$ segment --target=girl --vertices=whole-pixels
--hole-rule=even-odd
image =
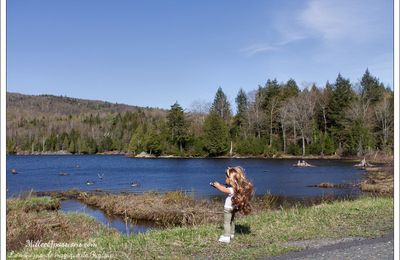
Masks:
[[[248,215],[251,211],[251,207],[249,203],[253,194],[253,186],[251,182],[247,179],[243,168],[239,166],[235,167],[228,167],[225,173],[226,177],[225,181],[226,185],[223,185],[216,181],[209,184],[216,188],[220,191],[229,194],[225,201],[224,210],[224,233],[219,239],[220,242],[229,243],[232,238],[234,238],[235,227],[234,220],[235,214],[238,210],[243,214]]]

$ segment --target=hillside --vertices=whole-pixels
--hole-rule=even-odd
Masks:
[[[16,93],[7,93],[7,151],[13,153],[30,153],[52,151],[67,150],[71,152],[90,153],[114,150],[125,150],[130,141],[132,133],[138,125],[150,122],[162,121],[166,116],[167,110],[155,108],[145,108],[94,100],[88,100],[61,96],[45,95],[27,95]]]
[[[147,107],[143,108],[140,107],[95,100],[88,100],[63,96],[45,95],[27,95],[16,93],[7,92],[7,117],[16,114],[32,117],[40,117],[44,115],[63,116],[87,114],[106,113],[123,113],[128,111],[133,112],[137,111],[139,109],[143,109],[149,112],[157,112],[164,113],[165,111],[161,109]]]

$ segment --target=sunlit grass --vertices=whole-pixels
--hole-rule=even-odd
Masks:
[[[240,218],[237,222],[236,228],[237,232],[235,237],[230,244],[222,244],[217,242],[219,236],[222,232],[222,224],[208,224],[189,227],[178,227],[162,230],[151,231],[145,234],[134,235],[130,236],[103,234],[93,236],[96,248],[51,248],[51,253],[75,254],[84,253],[111,254],[114,259],[166,259],[177,259],[204,258],[211,257],[215,259],[225,258],[230,259],[248,259],[276,255],[289,251],[296,250],[296,248],[285,245],[286,242],[306,239],[331,238],[354,236],[374,237],[387,233],[393,229],[393,198],[375,197],[363,197],[353,201],[329,202],[307,208],[295,208],[272,211],[267,211]],[[26,248],[18,253],[30,253],[33,257],[49,253],[50,249],[40,248],[34,250]]]

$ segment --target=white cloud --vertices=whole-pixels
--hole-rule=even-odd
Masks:
[[[259,54],[283,49],[287,45],[297,41],[309,39],[314,40],[322,47],[337,48],[337,42],[346,42],[346,46],[356,44],[363,44],[383,38],[387,38],[389,30],[382,30],[391,18],[383,15],[391,1],[361,0],[311,0],[300,8],[289,8],[276,11],[276,16],[272,20],[268,28],[273,34],[273,39],[264,40],[241,49],[240,52],[249,57]]]
[[[240,50],[240,52],[245,54],[245,55],[249,57],[259,53],[265,53],[263,52],[273,51],[279,49],[275,46],[274,46],[267,44],[255,44],[250,46],[249,46]]]
[[[298,23],[303,26],[303,29],[308,31],[310,37],[321,37],[327,42],[339,40],[350,40],[353,42],[362,42],[370,39],[380,34],[382,22],[378,17],[383,17],[378,15],[377,15],[385,5],[385,1],[351,0],[353,1],[339,0],[324,0],[326,1],[311,0],[305,9],[301,11],[298,17]]]
[[[241,49],[240,52],[245,54],[248,57],[258,54],[272,51],[276,51],[280,49],[286,45],[299,40],[304,39],[304,37],[299,35],[294,34],[289,37],[282,37],[281,36],[282,40],[274,43],[266,43],[254,44],[245,48]]]

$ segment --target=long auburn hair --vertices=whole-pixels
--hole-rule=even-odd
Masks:
[[[245,215],[249,214],[251,212],[251,208],[250,201],[254,193],[253,189],[253,185],[247,178],[244,169],[239,166],[234,167],[228,167],[226,171],[226,175],[229,179],[229,183],[232,187],[234,191],[234,195],[232,198],[232,203],[236,208],[240,212]]]

